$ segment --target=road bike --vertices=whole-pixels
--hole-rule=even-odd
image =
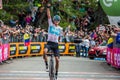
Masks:
[[[53,51],[51,49],[49,52],[50,57],[49,64],[49,76],[50,80],[56,80],[55,75],[54,60],[54,58],[53,60],[54,56]]]

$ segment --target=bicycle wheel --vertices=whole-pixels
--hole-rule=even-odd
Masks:
[[[52,58],[50,59],[49,68],[49,74],[50,80],[55,80],[54,69],[54,63]]]

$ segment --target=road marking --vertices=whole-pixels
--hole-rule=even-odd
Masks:
[[[96,73],[98,72],[91,72],[93,73],[89,72],[60,72],[58,73],[65,74],[119,74],[120,75],[119,73],[111,72],[102,72]],[[35,74],[39,73],[43,73],[44,74],[49,72],[43,71],[18,71],[6,70],[2,70],[1,69],[0,74],[3,73],[29,73],[27,74],[32,73],[37,73]]]
[[[13,77],[9,78],[10,77],[6,78],[8,77],[4,78],[0,78],[0,80],[49,80],[49,78],[13,78],[15,77],[11,78]],[[70,80],[87,80],[89,79],[76,78],[59,78],[56,80],[67,80],[65,79]],[[96,79],[91,79],[94,80]]]
[[[0,77],[0,80],[49,80],[49,78],[23,78],[13,77],[9,78],[9,77],[4,78]],[[92,79],[85,78],[87,79],[83,78],[59,78],[56,80],[109,80],[107,79],[97,79],[91,78]],[[111,80],[120,80],[120,79],[108,79]]]
[[[84,78],[82,79],[90,78],[91,80],[91,78],[95,79],[93,78],[100,79],[98,78],[103,79],[120,79],[120,75],[119,77],[120,74],[116,73],[98,73],[84,72],[59,72],[59,73],[58,77],[62,79],[63,78],[77,78],[75,80],[78,78],[82,78],[80,79]],[[48,72],[40,71],[9,71],[5,70],[7,71],[0,71],[0,79],[2,80],[3,79],[4,80],[4,78],[14,78],[12,79],[16,78],[20,78],[18,79],[25,78],[26,79],[31,78],[33,80],[39,79],[43,80],[41,79],[45,80],[43,79],[47,80],[46,79],[49,75],[48,76]]]

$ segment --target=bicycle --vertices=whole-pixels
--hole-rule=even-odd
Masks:
[[[55,75],[55,73],[54,70],[55,72],[54,68],[55,70],[54,65],[54,60],[53,59],[54,55],[52,50],[49,51],[50,56],[49,65],[49,76],[50,80],[56,80]]]

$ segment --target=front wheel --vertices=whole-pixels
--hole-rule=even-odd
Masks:
[[[54,64],[53,60],[50,60],[49,69],[49,74],[50,80],[55,80],[55,79],[54,76],[55,78],[54,71]]]

